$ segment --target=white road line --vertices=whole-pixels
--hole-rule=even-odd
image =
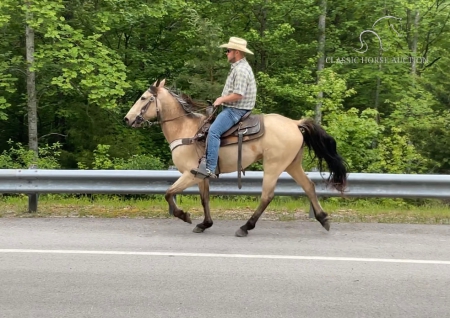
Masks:
[[[143,256],[158,256],[181,257],[195,257],[218,258],[232,258],[255,259],[269,259],[292,260],[319,261],[335,261],[358,262],[394,263],[420,264],[441,265],[450,265],[450,261],[436,260],[401,259],[366,258],[344,257],[307,256],[287,255],[271,255],[237,254],[198,253],[166,252],[149,252],[127,251],[105,251],[83,250],[47,250],[25,249],[0,249],[0,253],[17,253],[40,254],[76,254],[99,255],[120,255]]]

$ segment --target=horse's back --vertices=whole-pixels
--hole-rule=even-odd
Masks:
[[[301,133],[298,126],[300,122],[299,120],[294,120],[279,114],[264,114],[264,122],[266,131],[265,135],[269,135],[276,136],[281,139],[286,141],[289,140],[296,140],[300,137],[302,143],[303,139]]]

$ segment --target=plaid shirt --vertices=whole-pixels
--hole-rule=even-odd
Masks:
[[[244,96],[241,100],[235,102],[229,103],[223,103],[224,106],[237,108],[240,109],[252,110],[255,106],[257,89],[256,87],[256,83],[253,72],[250,65],[245,58],[244,58],[236,62],[231,65],[231,69],[227,78],[224,89],[223,88],[222,96],[226,96],[230,94],[235,93]]]

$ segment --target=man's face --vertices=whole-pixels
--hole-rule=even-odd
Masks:
[[[232,63],[236,62],[236,58],[237,50],[231,49],[227,49],[226,53],[228,61],[228,62]]]

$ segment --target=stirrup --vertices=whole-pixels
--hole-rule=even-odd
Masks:
[[[201,167],[197,167],[199,168],[193,169],[190,172],[197,178],[203,179],[208,178],[217,178],[217,175],[213,173],[208,169]]]

